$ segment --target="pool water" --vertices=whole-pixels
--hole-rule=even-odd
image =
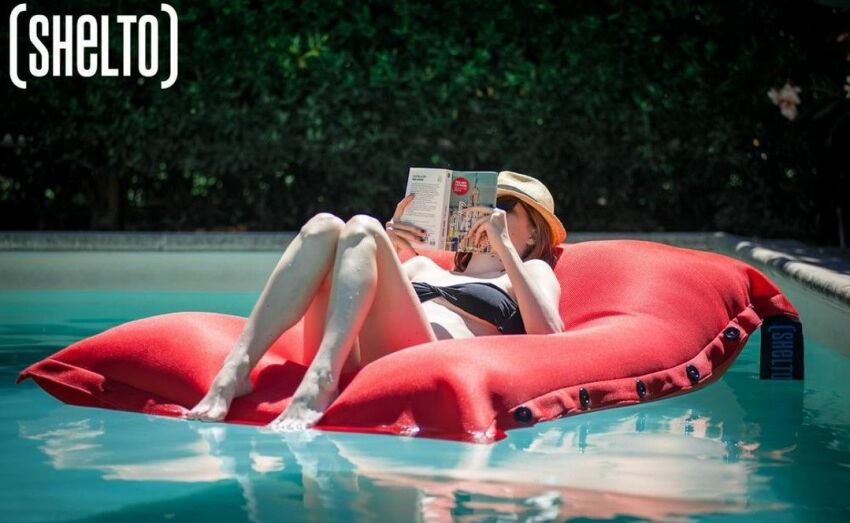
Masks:
[[[617,521],[849,521],[850,509],[850,359],[806,337],[806,381],[759,381],[757,332],[723,378],[699,391],[655,402],[588,413],[509,432],[507,438],[492,445],[389,436],[315,431],[283,436],[260,427],[195,422],[62,404],[29,380],[15,386],[16,375],[28,365],[76,341],[126,321],[167,312],[194,310],[248,315],[259,293],[16,290],[0,292],[0,427],[2,431],[0,511],[1,521],[518,521],[610,520]]]

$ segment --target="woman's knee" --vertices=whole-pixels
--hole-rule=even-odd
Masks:
[[[328,237],[337,238],[345,226],[345,222],[340,218],[330,213],[324,212],[320,212],[314,216],[303,225],[299,234],[303,237]]]
[[[369,236],[376,237],[384,232],[383,226],[379,220],[371,216],[363,214],[359,214],[352,217],[344,226],[341,233],[341,238],[361,238]]]

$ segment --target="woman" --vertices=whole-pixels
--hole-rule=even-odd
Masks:
[[[343,371],[356,369],[396,350],[441,339],[504,334],[547,334],[564,330],[558,309],[561,289],[552,269],[555,261],[551,249],[566,239],[566,230],[555,215],[552,194],[536,178],[504,170],[498,175],[497,208],[475,206],[466,210],[486,210],[467,233],[478,243],[490,242],[492,253],[456,253],[454,270],[446,271],[426,256],[413,256],[402,264],[398,256],[422,247],[422,230],[398,220],[415,195],[409,195],[398,204],[393,218],[383,226],[373,217],[358,214],[346,222],[331,214],[321,212],[308,221],[287,248],[272,273],[239,338],[203,399],[185,417],[210,421],[224,419],[233,398],[251,392],[249,373],[272,343],[304,315],[304,341],[302,354],[286,354],[287,359],[309,366],[287,409],[269,425],[282,430],[297,430],[313,426],[336,396],[338,378]]]

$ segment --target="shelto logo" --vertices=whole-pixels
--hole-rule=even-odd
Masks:
[[[147,78],[156,76],[159,71],[159,21],[155,15],[102,15],[98,17],[86,14],[75,17],[71,15],[44,15],[38,14],[29,18],[28,25],[29,42],[36,51],[28,54],[28,74],[34,78],[42,78],[48,75],[72,77],[75,73],[82,77],[92,77],[98,74],[103,77],[132,76],[136,73]],[[18,25],[20,16],[27,11],[27,3],[14,6],[9,19],[9,75],[13,84],[20,89],[27,89],[27,81],[22,79],[18,66]],[[170,69],[167,79],[161,81],[161,88],[166,89],[174,85],[178,76],[178,19],[176,11],[169,4],[161,3],[161,11],[168,16],[170,33],[169,46],[169,59]],[[109,36],[112,22],[120,27],[123,40],[120,68],[110,64]],[[132,50],[136,41],[137,59],[133,61]]]
[[[771,378],[792,379],[794,372],[794,339],[796,330],[793,326],[785,325],[773,325],[768,328],[771,346],[770,372]]]

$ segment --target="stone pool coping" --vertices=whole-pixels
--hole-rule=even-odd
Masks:
[[[850,253],[846,249],[810,246],[795,240],[774,240],[745,237],[721,232],[608,232],[604,233],[584,232],[570,232],[568,242],[577,242],[621,238],[649,240],[677,246],[714,251],[743,260],[761,269],[768,269],[774,274],[778,273],[846,308],[850,308]],[[155,251],[174,252],[197,251],[281,251],[295,236],[295,232],[135,232],[89,231],[0,231],[0,251]]]

